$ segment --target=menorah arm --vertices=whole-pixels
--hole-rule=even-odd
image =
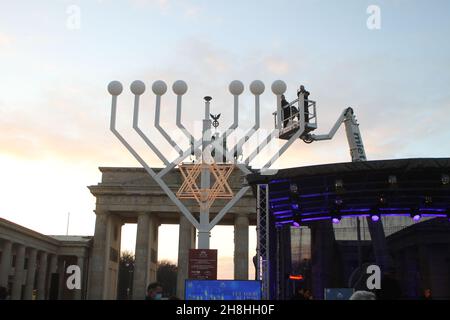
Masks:
[[[147,164],[144,159],[142,159],[136,151],[123,137],[116,129],[117,98],[117,96],[112,96],[112,103],[111,111],[110,130],[116,137],[135,158],[145,169],[147,172],[158,184],[166,193],[169,197],[178,207],[187,219],[198,229],[200,226],[197,220],[193,218],[189,211],[170,189]]]
[[[266,169],[273,165],[274,162],[279,158],[280,158],[283,153],[291,146],[293,142],[300,138],[301,134],[304,132],[305,126],[304,122],[301,122],[299,129],[280,149],[263,167],[263,169]]]
[[[214,142],[220,142],[221,145],[225,139],[226,142],[227,137],[236,129],[238,128],[239,124],[238,110],[239,102],[239,97],[238,95],[234,95],[234,105],[233,109],[234,119],[232,125]]]
[[[177,97],[177,105],[176,124],[177,126],[189,140],[189,141],[193,141],[195,140],[191,133],[187,130],[181,122],[181,101],[182,97],[183,96],[179,95]]]
[[[255,150],[246,158],[244,162],[248,164],[249,163],[254,160],[255,157],[269,144],[272,139],[278,137],[279,135],[279,131],[278,129],[274,129],[264,140],[261,144],[257,146]]]
[[[215,217],[209,224],[209,231],[215,226],[236,203],[236,202],[240,200],[250,188],[249,186],[240,189],[240,191],[225,205]]]
[[[158,149],[150,140],[147,136],[139,127],[139,99],[140,95],[135,95],[134,107],[133,120],[133,128],[139,135],[144,141],[159,158],[165,165],[169,165],[170,163]]]
[[[235,155],[236,154],[238,149],[242,147],[253,135],[259,128],[260,126],[260,104],[259,95],[255,95],[255,125],[239,140],[233,148],[231,152],[231,154]]]
[[[181,155],[183,154],[183,151],[178,145],[170,136],[160,125],[160,114],[161,96],[157,94],[156,98],[155,119],[155,120],[154,124],[157,129],[163,136],[176,151]]]
[[[192,150],[193,149],[194,151],[198,149],[202,144],[202,139],[197,139],[199,140],[195,141],[194,146],[193,148],[191,147],[185,150],[182,155],[181,155],[170,163],[170,164],[158,173],[158,177],[162,178],[163,176],[169,172],[185,159],[187,157],[191,154]]]
[[[238,95],[234,95],[234,99],[233,116],[234,116],[233,123],[226,131],[231,133],[231,132],[238,128],[239,122],[238,112],[239,102],[239,97]]]
[[[212,141],[208,146],[211,144],[218,154],[219,158],[220,156],[224,157],[224,155],[226,159],[231,159],[233,158],[233,154],[230,152],[224,149],[217,139],[216,141]],[[235,163],[235,164],[244,174],[248,174],[252,173],[247,167],[245,164],[241,163]]]
[[[185,158],[191,154],[192,150],[195,152],[197,150],[202,146],[202,139],[199,139],[194,142],[193,148],[191,147],[185,150],[182,155],[173,161],[165,168],[156,175],[161,178],[169,172],[185,159]],[[216,152],[220,155],[225,156],[229,159],[233,159],[233,154],[226,151],[222,152],[223,147],[219,143],[221,139],[217,139],[210,142],[210,143],[205,146],[208,147],[212,144],[216,148]],[[247,174],[252,172],[244,165],[242,164],[236,164],[243,172]]]
[[[239,101],[238,96],[242,93],[243,89],[243,85],[237,82],[230,84],[230,87],[235,87],[229,91],[233,94],[234,98],[234,119],[233,123],[226,131],[222,136],[215,140],[208,143],[204,148],[208,148],[212,143],[216,148],[220,155],[224,156],[224,152],[221,152],[223,144],[223,140],[234,130],[238,127],[238,111]],[[159,172],[158,175],[160,178],[166,174],[182,161],[192,152],[198,150],[201,145],[202,147],[202,140],[200,139],[194,142],[192,147],[188,149],[176,159],[168,166]],[[186,92],[187,87],[181,83],[178,83],[176,86],[174,83],[174,91],[179,97]],[[177,101],[177,124],[181,124],[181,101],[179,98]],[[205,119],[208,119],[210,115],[209,104],[210,103],[206,103],[205,108]],[[246,173],[251,173],[243,164],[242,167],[238,164],[238,166],[242,171]],[[226,157],[229,159],[233,159],[233,153],[230,157],[230,152],[225,151]],[[259,112],[257,118],[257,123],[259,126]],[[193,137],[189,135],[190,141],[194,141]],[[186,131],[185,134],[189,132]],[[259,94],[263,92],[259,92]]]
[[[203,142],[202,139],[199,139],[194,142],[193,146],[185,150],[179,157],[174,160],[165,168],[158,173],[158,177],[162,177],[169,172],[185,159],[185,158],[191,154],[191,152],[195,152],[197,150],[201,147]],[[219,154],[224,155],[221,151],[222,147],[219,143],[223,139],[218,139],[208,143],[205,147],[206,148],[210,146],[212,144],[216,147],[219,153]],[[244,165],[243,171],[244,169],[248,171]],[[228,158],[230,155],[228,152],[227,154]]]

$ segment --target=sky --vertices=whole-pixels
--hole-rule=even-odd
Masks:
[[[263,130],[271,130],[275,99],[269,87],[274,80],[281,79],[287,83],[287,97],[293,99],[299,85],[304,84],[317,104],[319,133],[327,133],[345,107],[352,106],[359,122],[368,160],[425,157],[448,157],[450,152],[450,40],[450,2],[445,0],[420,1],[414,0],[367,1],[363,0],[230,1],[158,0],[44,1],[0,1],[0,216],[45,234],[66,234],[67,212],[71,212],[69,234],[93,235],[95,219],[95,200],[86,187],[100,182],[99,166],[140,166],[108,130],[111,98],[105,88],[112,79],[124,83],[124,91],[119,98],[119,129],[145,155],[149,165],[162,166],[157,158],[145,149],[131,129],[132,101],[129,85],[135,79],[143,80],[147,86],[142,103],[142,127],[151,137],[160,137],[153,125],[154,97],[150,89],[154,80],[164,80],[170,91],[163,97],[161,122],[176,138],[181,136],[175,127],[175,97],[170,88],[174,80],[183,79],[190,88],[183,99],[183,121],[193,133],[202,119],[203,96],[212,95],[212,113],[222,113],[221,128],[232,124],[232,99],[227,86],[234,79],[242,80],[245,86],[239,111],[241,130],[252,127],[253,98],[247,86],[255,79],[262,80],[267,88],[261,97]],[[277,168],[350,161],[344,130],[340,130],[332,141],[304,144],[299,140],[273,165]],[[219,249],[219,277],[232,278],[233,228],[219,227],[213,231],[212,246]],[[177,227],[163,225],[160,230],[160,259],[176,260]],[[133,250],[135,228],[126,225],[123,232],[123,249]],[[175,155],[168,144],[160,143],[164,154]],[[250,252],[254,252],[255,230],[251,228]],[[264,159],[263,155],[252,164],[257,168]],[[379,16],[368,10],[374,6],[379,9]],[[275,140],[274,149],[281,144]]]

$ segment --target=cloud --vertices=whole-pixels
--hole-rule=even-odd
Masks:
[[[27,105],[30,103],[19,99],[2,103],[9,107],[0,109],[0,126],[5,134],[0,135],[1,154],[28,160],[33,160],[50,158],[68,162],[68,163],[87,162],[99,165],[104,161],[112,161],[123,162],[130,157],[126,152],[118,153],[116,147],[121,148],[108,130],[109,100],[104,90],[100,90],[96,93],[91,93],[92,89],[83,83],[72,84],[56,85],[51,89],[43,90],[44,100],[36,99],[36,105]]]
[[[184,11],[184,15],[187,17],[192,18],[197,18],[202,10],[204,10],[199,6],[187,6]]]
[[[13,44],[14,41],[12,37],[4,33],[0,33],[0,47],[1,49],[5,49],[10,48]]]
[[[167,9],[173,1],[167,0],[131,0],[131,4],[132,3],[139,6],[146,6],[150,5],[159,7],[161,9]]]
[[[279,57],[268,57],[264,60],[264,64],[267,70],[273,74],[281,76],[285,75],[289,72],[290,66],[290,64],[286,61]]]

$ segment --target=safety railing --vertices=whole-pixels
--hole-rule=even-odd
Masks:
[[[289,128],[298,123],[300,119],[300,110],[303,110],[303,106],[300,106],[299,98],[297,98],[286,106],[281,109],[282,114],[281,116],[283,128]],[[317,128],[317,119],[316,106],[316,102],[312,100],[304,100],[308,105],[308,112],[305,112],[305,115],[308,115],[308,119],[305,119],[305,123],[307,124],[306,128],[313,128],[313,129]],[[283,117],[283,109],[290,108],[290,116],[286,118]],[[277,128],[277,110],[271,114],[274,116],[274,127]],[[292,113],[293,108],[296,108],[296,112]],[[285,127],[284,124],[287,120],[287,124]],[[294,105],[297,104],[297,107]]]

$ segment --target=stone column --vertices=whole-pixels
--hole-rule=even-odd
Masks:
[[[135,260],[133,280],[133,300],[140,300],[144,299],[146,294],[147,278],[149,262],[149,254],[151,246],[149,242],[151,236],[150,231],[150,219],[148,213],[141,213],[138,217],[137,233],[136,237]]]
[[[248,280],[248,276],[249,244],[249,219],[247,214],[239,214],[235,216],[234,223],[234,280]]]
[[[402,260],[400,265],[403,272],[399,275],[404,288],[403,295],[406,299],[415,300],[419,299],[420,287],[420,278],[418,277],[419,271],[418,260],[416,251],[414,247],[407,247],[403,249],[403,253],[400,257]]]
[[[67,287],[65,280],[65,273],[67,266],[65,256],[59,256],[58,259],[58,285],[59,283],[58,290],[58,300],[64,300],[66,296],[65,295],[65,291]]]
[[[49,273],[47,281],[47,287],[49,291],[52,287],[52,282],[53,274],[57,272],[57,262],[58,256],[55,254],[51,254],[50,259]],[[52,297],[50,294],[51,290],[49,293],[49,299],[57,299],[57,295],[56,297]]]
[[[6,287],[7,289],[8,285],[8,278],[11,270],[12,250],[12,242],[8,240],[4,240],[3,248],[2,253],[2,257],[0,269],[0,286]]]
[[[21,299],[22,287],[24,280],[24,273],[25,251],[25,246],[21,244],[17,244],[16,256],[15,271],[13,284],[11,296],[11,300],[19,300]]]
[[[184,295],[185,281],[188,277],[188,271],[189,249],[193,249],[195,246],[194,240],[195,238],[195,230],[192,225],[186,217],[182,214],[180,215],[179,230],[179,236],[178,259],[177,282],[177,297],[184,300]]]
[[[422,244],[418,245],[418,258],[419,270],[421,277],[421,287],[424,288],[431,288],[431,274],[430,265],[431,265],[429,257],[430,257],[430,253],[428,249],[427,251],[426,245]]]
[[[30,248],[29,253],[28,263],[27,270],[27,278],[26,282],[24,299],[27,300],[31,300],[33,295],[34,284],[35,280],[36,266],[37,254],[37,250],[33,248]]]
[[[382,220],[375,222],[373,222],[369,216],[366,219],[370,234],[376,263],[380,267],[382,274],[389,271],[393,267],[392,263],[392,259],[387,248],[387,244]]]
[[[96,212],[96,220],[94,237],[93,242],[92,257],[90,265],[89,280],[89,290],[88,295],[89,299],[96,300],[103,299],[103,291],[105,283],[105,277],[107,261],[107,223],[109,218],[107,213],[103,212]]]
[[[157,273],[158,251],[158,239],[159,223],[159,219],[155,216],[150,215],[149,220],[149,242],[148,261],[146,283],[148,284],[157,280]]]
[[[84,283],[83,278],[84,280],[84,257],[80,256],[77,256],[77,265],[79,266],[80,270],[80,274],[81,278],[80,281],[81,285],[80,289],[75,289],[74,296],[74,300],[81,300],[82,298],[82,293],[84,289]]]
[[[47,260],[48,254],[45,252],[41,252],[40,257],[40,262],[38,276],[37,291],[38,289],[37,298],[39,300],[45,300],[46,298],[46,285],[47,265]]]
[[[325,221],[320,221],[311,223],[311,240],[312,262],[312,286],[314,299],[321,300],[324,298],[324,288],[328,288],[333,287],[333,276],[337,267],[337,263],[333,261],[335,238],[332,224],[330,220]]]

